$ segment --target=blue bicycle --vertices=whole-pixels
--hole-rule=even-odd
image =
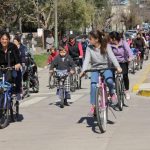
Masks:
[[[7,72],[14,70],[14,68],[13,67],[9,67],[5,68],[4,67],[0,67],[0,72],[2,73],[2,77],[0,83],[0,129],[2,129],[8,126],[9,122],[10,121],[9,116],[11,116],[11,119],[14,120],[14,115],[13,104],[13,100],[12,96],[14,85],[6,81],[6,76]],[[15,105],[16,109],[16,116],[18,116],[19,112],[19,106],[18,101]]]

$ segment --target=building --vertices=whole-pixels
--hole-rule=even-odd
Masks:
[[[112,11],[111,26],[111,30],[121,31],[125,31],[126,29],[126,27],[125,27],[123,19],[121,18],[121,14],[126,14],[130,13],[130,9],[129,8],[130,4],[128,0],[112,0]]]

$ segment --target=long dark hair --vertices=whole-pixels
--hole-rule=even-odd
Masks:
[[[0,38],[3,38],[1,37],[5,35],[10,41],[11,38],[9,33],[4,31],[3,30],[0,34]]]
[[[115,31],[109,33],[109,38],[110,38],[119,42],[120,42],[121,38],[122,38],[120,33],[119,33]]]
[[[101,45],[100,52],[102,54],[106,54],[107,43],[107,39],[105,37],[103,33],[98,30],[94,30],[90,32],[89,35],[90,36],[94,38],[94,39],[98,39],[98,41]]]

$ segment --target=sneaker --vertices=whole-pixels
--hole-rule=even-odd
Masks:
[[[67,99],[64,100],[64,105],[66,106],[70,106],[67,101]]]
[[[129,91],[125,91],[125,96],[127,100],[130,100],[131,97],[130,96]]]
[[[111,98],[111,101],[113,105],[117,105],[118,101],[117,95],[115,94],[113,94]]]
[[[95,116],[95,107],[93,106],[91,106],[90,111],[88,114],[89,117],[91,117]]]
[[[133,69],[129,68],[129,72],[133,71],[131,70]]]

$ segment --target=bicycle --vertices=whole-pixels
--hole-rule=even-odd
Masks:
[[[133,59],[130,63],[129,68],[129,72],[132,72],[130,73],[135,74],[136,66],[137,60],[137,56],[135,54]]]
[[[141,53],[138,49],[137,51],[137,62],[136,69],[139,70],[142,64],[141,55]]]
[[[96,102],[95,106],[96,112],[96,116],[99,128],[101,132],[102,133],[106,132],[107,127],[108,115],[108,110],[111,103],[107,88],[106,83],[105,84],[103,73],[107,70],[112,68],[103,69],[93,68],[94,69],[86,70],[85,73],[88,72],[98,72],[99,74],[99,83],[97,84],[96,91]]]
[[[81,89],[81,78],[79,76],[81,72],[81,67],[77,66],[76,69],[76,75],[75,73],[76,77],[76,87],[77,89]]]
[[[58,82],[58,88],[59,86],[58,90],[59,88],[58,94],[61,101],[60,106],[62,108],[64,108],[64,102],[66,98],[66,92],[65,83],[66,79],[68,76],[68,72],[66,71],[56,71],[56,76],[55,77],[57,78]]]
[[[70,77],[70,88],[71,92],[75,92],[76,90],[76,75],[75,74],[71,74]]]
[[[5,76],[7,71],[10,71],[14,69],[13,67],[6,67],[8,68],[1,67],[0,70],[2,73],[2,81],[0,83],[0,129],[2,129],[8,126],[9,122],[9,113],[13,122],[15,120],[14,115],[15,115],[17,119],[18,118],[19,112],[19,102],[16,101],[16,103],[14,106],[14,100],[16,100],[12,98],[13,91],[14,85],[13,85],[6,81]],[[15,105],[15,110],[14,108]],[[15,114],[14,113],[15,111]]]
[[[123,111],[123,108],[125,104],[124,102],[125,96],[125,87],[124,86],[123,75],[118,73],[115,75],[115,80],[116,92],[118,99],[118,107],[120,111]]]
[[[55,69],[53,73],[49,73],[49,89],[51,89],[55,88],[56,84],[56,80],[55,75],[56,74]]]
[[[145,50],[144,55],[145,56],[144,60],[148,60],[149,58],[149,50],[148,46]]]

